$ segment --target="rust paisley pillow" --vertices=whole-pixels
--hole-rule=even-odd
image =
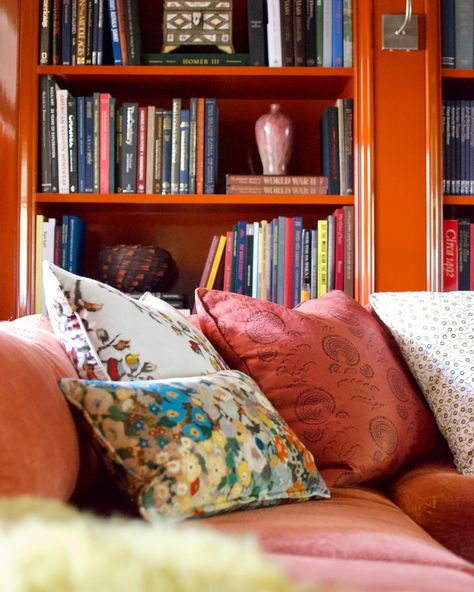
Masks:
[[[202,329],[230,366],[247,373],[253,378],[290,426],[318,460],[318,465],[329,486],[346,485],[379,480],[392,475],[409,462],[429,454],[439,443],[439,432],[420,392],[398,352],[391,349],[391,344],[377,319],[356,302],[341,292],[334,291],[316,300],[310,300],[291,310],[276,304],[246,296],[201,288],[197,290],[197,310]]]
[[[70,273],[46,261],[43,270],[45,299],[49,317],[54,331],[74,364],[80,377],[87,379],[116,380],[155,379],[206,374],[227,368],[226,364],[202,332],[166,302],[156,299],[153,306],[130,298],[118,290],[95,280]]]
[[[92,428],[120,485],[138,506],[142,515],[149,520],[162,515],[183,518],[216,514],[220,512],[315,498],[329,498],[329,492],[316,467],[313,456],[301,443],[250,377],[238,371],[229,370],[204,376],[170,380],[121,382],[62,379],[61,386],[68,400],[80,410]]]

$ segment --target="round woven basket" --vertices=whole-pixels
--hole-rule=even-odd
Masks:
[[[105,247],[99,254],[99,271],[101,281],[123,292],[147,292],[166,291],[171,288],[176,278],[176,268],[172,258],[168,251],[157,246],[143,245],[128,245],[120,244]]]

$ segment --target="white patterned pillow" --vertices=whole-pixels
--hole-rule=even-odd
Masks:
[[[445,293],[423,292],[412,292],[390,293],[372,293],[370,302],[376,313],[393,334],[414,376],[421,388],[442,432],[450,447],[457,469],[464,474],[474,474],[474,292],[453,292]]]
[[[46,306],[55,333],[65,348],[76,368],[80,377],[86,379],[115,380],[157,379],[202,375],[229,368],[206,337],[170,305],[163,301],[160,309],[138,301],[107,285],[92,279],[75,275],[60,268],[49,262],[45,262],[43,275]]]

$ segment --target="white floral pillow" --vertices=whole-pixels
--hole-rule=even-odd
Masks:
[[[453,292],[445,293],[423,292],[403,292],[399,293],[373,293],[369,300],[377,314],[393,334],[414,376],[421,388],[442,432],[450,447],[457,469],[464,474],[474,474],[474,292]]]
[[[80,377],[86,379],[117,380],[156,379],[193,376],[211,373],[228,368],[219,354],[205,336],[171,306],[164,301],[159,309],[133,299],[107,285],[92,279],[75,275],[60,268],[49,262],[44,262],[44,286],[46,306],[55,333],[65,348],[76,368]]]

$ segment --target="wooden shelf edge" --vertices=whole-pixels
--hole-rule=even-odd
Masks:
[[[461,78],[472,79],[474,76],[474,69],[463,69],[445,68],[441,70],[441,77],[449,79],[463,79]]]
[[[458,195],[445,195],[443,198],[443,205],[467,206],[474,205],[474,196]]]
[[[300,195],[296,194],[288,195],[262,195],[252,194],[238,195],[234,194],[176,195],[142,194],[72,194],[38,193],[35,197],[36,203],[75,204],[113,204],[148,205],[165,205],[170,206],[187,204],[200,205],[223,205],[227,206],[244,205],[305,205],[309,206],[328,205],[354,205],[354,199],[353,195]]]

